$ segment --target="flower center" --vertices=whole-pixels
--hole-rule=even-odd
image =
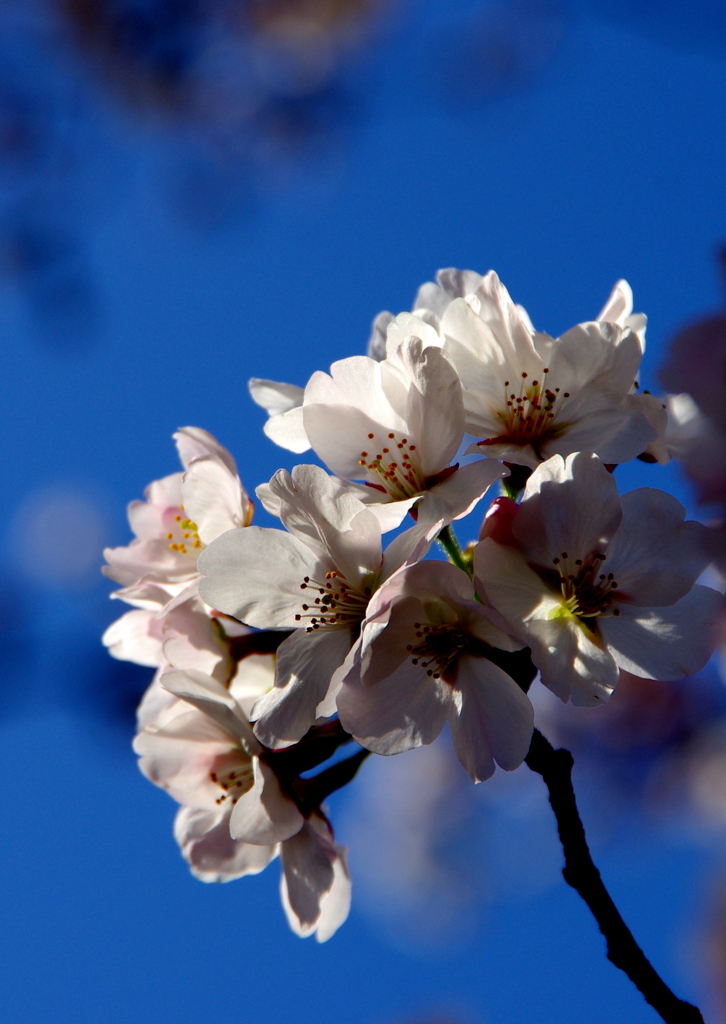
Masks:
[[[518,395],[509,380],[504,382],[504,409],[497,414],[504,427],[502,434],[480,441],[479,445],[489,445],[507,443],[519,445],[531,444],[536,447],[544,441],[558,436],[564,428],[564,423],[556,424],[555,420],[562,410],[563,402],[571,396],[569,392],[562,393],[560,387],[550,388],[546,383],[546,379],[528,381],[528,373],[522,372]],[[543,368],[543,376],[549,374],[549,368]]]
[[[183,515],[183,506],[181,506],[179,513],[175,514],[166,535],[166,540],[170,542],[168,546],[170,550],[184,555],[191,554],[196,558],[205,546],[201,541],[198,534],[198,528],[195,523]]]
[[[606,616],[620,616],[620,610],[612,607],[617,595],[618,585],[613,573],[604,573],[600,571],[607,556],[601,553],[594,553],[584,560],[578,558],[572,563],[566,551],[562,552],[561,557],[552,559],[560,578],[560,589],[566,605],[570,613],[582,619]]]
[[[305,628],[308,633],[327,627],[358,624],[364,619],[371,592],[371,587],[365,587],[363,591],[353,588],[337,570],[331,570],[325,574],[325,580],[320,582],[306,576],[300,586],[300,590],[310,590],[309,603],[301,604],[301,612],[295,615],[295,620],[302,624],[307,620]]]
[[[409,644],[405,647],[410,654],[412,664],[417,665],[426,670],[427,676],[437,679],[444,677],[446,682],[454,682],[453,678],[446,678],[447,671],[463,652],[470,647],[471,639],[456,623],[446,623],[438,625],[423,624],[416,622],[414,626],[416,639],[421,641],[415,644]],[[454,674],[449,672],[450,677]]]
[[[372,432],[367,435],[370,449],[360,451],[359,465],[365,470],[371,484],[389,494],[393,500],[401,500],[418,494],[425,489],[425,483],[418,460],[417,445],[409,443],[406,437],[398,435],[394,432],[388,432],[380,444],[376,440],[376,434]]]
[[[221,789],[222,793],[215,801],[216,805],[221,805],[229,799],[234,805],[239,798],[253,786],[253,771],[251,762],[247,759],[243,760],[241,756],[233,754],[224,758],[225,765],[218,765],[217,770],[210,772],[209,777],[210,781]],[[231,758],[232,768],[228,769]]]

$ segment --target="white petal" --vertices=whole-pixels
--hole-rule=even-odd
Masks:
[[[338,706],[341,722],[362,746],[379,754],[396,754],[433,741],[440,733],[445,723],[451,697],[448,684],[427,676],[425,668],[411,664],[410,656],[386,678],[370,686],[345,683],[338,696]]]
[[[702,669],[715,647],[715,623],[725,607],[722,595],[708,587],[695,586],[690,593],[675,604],[667,608],[644,609],[620,604],[620,616],[601,620],[602,635],[620,668],[641,677],[665,681],[680,679]]]
[[[138,609],[126,613],[108,627],[102,637],[102,642],[108,649],[110,654],[115,658],[150,667],[158,667],[164,663],[162,644],[162,628],[153,611]]]
[[[554,456],[540,466],[528,480],[522,503],[513,523],[513,534],[532,560],[547,568],[565,552],[572,561],[605,549],[621,520],[622,514],[615,480],[596,456],[579,452],[568,457]]]
[[[463,436],[465,418],[461,386],[457,372],[438,346],[426,346],[421,338],[413,336],[405,339],[398,348],[398,356],[405,371],[405,381],[407,385],[407,399],[405,409],[398,410],[404,413],[409,439],[413,438],[417,445],[417,452],[424,477],[429,477],[448,467],[457,452]]]
[[[442,520],[442,525],[467,516],[493,483],[503,477],[507,472],[506,468],[493,459],[487,458],[462,466],[442,483],[431,488],[423,497],[418,507],[418,522],[422,523]]]
[[[274,685],[275,669],[275,654],[264,654],[262,655],[250,655],[244,658],[239,662],[236,673],[229,684],[229,693],[237,702],[245,715],[250,719],[250,714],[255,702]]]
[[[333,883],[329,891],[323,898],[321,910],[316,929],[316,940],[320,943],[327,941],[347,919],[350,910],[351,900],[351,881],[347,863],[346,850],[336,844],[335,848],[337,855],[332,865],[334,874]]]
[[[594,707],[608,701],[619,677],[618,667],[612,655],[601,643],[580,621],[572,616],[549,620],[534,620],[529,623],[530,641],[533,663],[539,668],[542,683],[564,701],[570,699],[575,706]]]
[[[687,593],[706,566],[708,559],[704,549],[708,528],[695,521],[684,522],[685,509],[673,496],[660,490],[642,488],[625,494],[622,498],[623,520],[608,549],[604,571],[614,573],[621,596],[626,595],[634,604],[649,607],[664,607],[675,603]]]
[[[253,378],[248,381],[249,391],[253,401],[267,411],[270,416],[276,416],[302,406],[304,394],[304,388],[298,386],[264,379]]]
[[[230,531],[218,538],[202,554],[198,562],[199,568],[206,578],[200,580],[200,594],[209,605],[250,625],[259,628],[295,628],[301,599],[300,587],[305,577],[318,578],[317,571],[324,573],[333,567],[331,563],[323,565],[308,545],[283,531],[250,526],[243,529]]]
[[[206,456],[194,460],[184,476],[182,491],[185,514],[197,526],[200,540],[207,545],[226,531],[248,525],[252,512],[251,503],[236,474],[232,474],[222,461],[212,456]]]
[[[320,917],[323,898],[329,893],[333,885],[334,877],[331,854],[327,848],[330,844],[324,844],[310,822],[305,822],[300,830],[282,845],[281,854],[283,873],[281,888],[282,901],[290,926],[301,938],[311,934]]]
[[[184,672],[176,670],[164,674],[161,681],[165,689],[191,704],[213,720],[234,740],[240,743],[252,753],[257,753],[260,748],[248,722],[244,717],[235,700],[221,684],[214,679],[200,672],[191,669]]]
[[[297,454],[303,453],[309,450],[311,446],[305,427],[302,407],[300,406],[276,416],[272,416],[264,423],[263,430],[266,436],[276,444]]]
[[[266,764],[254,758],[254,786],[234,804],[230,821],[231,838],[255,845],[268,845],[286,840],[298,832],[303,825],[304,819],[295,803],[281,791],[279,783],[272,769]]]
[[[291,477],[285,470],[279,471],[270,482],[270,491],[280,499],[280,517],[287,530],[301,538],[315,550],[324,549],[329,555],[333,566],[355,587],[362,584],[367,577],[378,572],[381,564],[381,528],[377,517],[354,496],[348,492],[344,482],[330,476],[320,466],[296,466]]]
[[[624,326],[626,318],[632,313],[633,305],[633,292],[627,281],[621,279],[614,285],[613,289],[604,306],[596,318],[599,321],[605,321]]]
[[[513,770],[521,764],[529,749],[534,723],[534,710],[526,695],[510,676],[485,658],[474,658],[466,656],[459,661],[456,684],[461,700],[451,704],[449,720],[455,750],[459,761],[476,783],[493,775],[495,761],[506,770]]]
[[[242,843],[232,839],[229,830],[229,808],[211,811],[182,807],[178,811],[174,824],[174,836],[194,876],[203,882],[224,882],[261,872],[278,853],[277,845],[263,846]]]
[[[223,446],[208,431],[195,427],[185,427],[180,429],[173,435],[181,461],[185,468],[188,468],[192,460],[199,457],[212,456],[221,460],[233,476],[237,476],[237,469],[235,461],[230,452]]]
[[[380,443],[389,431],[403,432],[408,427],[401,412],[394,410],[385,395],[381,380],[381,364],[366,357],[359,356],[339,361],[331,366],[331,375],[318,371],[311,378],[306,388],[303,415],[306,432],[315,451],[333,472],[343,478],[356,478],[362,476],[359,462],[362,450],[369,450],[373,439]]]
[[[531,646],[533,661],[540,670],[543,683],[565,702],[572,697],[573,703],[588,706],[594,706],[607,700],[617,681],[618,671],[612,657],[589,637],[581,621],[570,615],[560,596],[550,590],[538,575],[530,568],[517,550],[501,546],[488,537],[477,545],[475,556],[475,577],[478,593],[484,592],[496,610],[501,613],[514,633]]]
[[[383,311],[374,318],[371,327],[371,331],[367,345],[366,354],[369,357],[379,362],[385,358],[386,354],[386,339],[388,326],[395,318],[393,314],[387,311]]]
[[[253,719],[257,719],[254,733],[264,745],[271,748],[287,746],[301,739],[319,716],[317,709],[327,696],[333,674],[343,663],[354,641],[350,629],[320,629],[310,634],[303,629],[297,630],[280,645],[277,652],[276,680],[275,687],[257,701],[253,709]]]

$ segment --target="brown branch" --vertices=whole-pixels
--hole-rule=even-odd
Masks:
[[[594,916],[607,944],[607,958],[627,975],[648,1002],[667,1024],[704,1024],[702,1015],[696,1007],[678,998],[660,977],[636,942],[612,900],[591,857],[584,830],[577,807],[571,776],[573,758],[569,751],[563,749],[555,750],[544,736],[535,728],[526,762],[530,769],[542,776],[547,787],[565,857],[564,879],[583,899]]]

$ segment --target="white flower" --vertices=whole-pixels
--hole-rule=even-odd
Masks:
[[[108,564],[103,567],[103,573],[123,586],[113,596],[142,607],[148,607],[148,584],[155,585],[155,601],[163,590],[167,599],[192,597],[199,575],[195,566],[198,556],[207,544],[222,532],[249,524],[252,513],[252,505],[239,479],[233,457],[211,434],[199,428],[187,427],[179,430],[174,436],[185,472],[173,474],[150,484],[145,493],[146,501],[132,501],[128,508],[129,521],[136,538],[129,545],[103,551]]]
[[[510,651],[522,647],[494,624],[495,614],[476,600],[472,582],[464,572],[447,563],[428,561],[400,569],[376,594],[371,603],[358,646],[337,701],[342,724],[360,744],[379,754],[395,754],[435,740],[448,719],[457,757],[476,783],[492,775],[496,762],[508,771],[518,767],[528,751],[533,727],[533,709],[527,697],[513,679],[488,658],[494,648]]]
[[[640,455],[657,434],[637,404],[629,401],[642,356],[642,341],[638,331],[627,325],[623,295],[610,301],[603,312],[616,319],[579,324],[558,339],[534,331],[528,317],[515,305],[493,271],[483,277],[475,294],[449,302],[441,320],[445,351],[463,381],[467,432],[482,439],[471,450],[533,468],[551,455],[593,450],[607,463],[620,463]]]
[[[269,747],[288,745],[300,739],[318,717],[334,715],[340,668],[355,640],[369,600],[378,583],[406,561],[424,553],[441,524],[414,527],[392,542],[383,557],[380,524],[373,512],[345,490],[344,484],[315,466],[297,466],[291,475],[279,470],[264,493],[267,508],[279,515],[287,531],[252,527],[227,532],[206,550],[198,566],[205,576],[199,587],[206,602],[255,628],[295,630],[277,649],[276,687],[255,706],[256,735]]]
[[[305,390],[302,419],[313,450],[337,476],[363,482],[354,486],[360,499],[374,506],[387,528],[398,525],[415,502],[419,518],[451,520],[466,515],[503,470],[483,460],[461,467],[453,463],[463,437],[464,413],[462,390],[456,371],[442,352],[438,335],[430,326],[410,314],[401,314],[388,328],[387,357],[381,363],[362,355],[333,363],[330,374],[315,372]]]
[[[319,941],[326,941],[347,917],[350,900],[350,884],[344,850],[334,842],[329,824],[320,810],[304,817],[293,798],[283,791],[235,696],[234,682],[228,691],[210,676],[194,671],[168,673],[162,681],[177,698],[171,712],[167,706],[158,720],[148,720],[134,742],[142,772],[182,805],[175,822],[175,837],[194,875],[204,881],[227,881],[260,871],[281,852],[283,869],[282,902],[291,927],[298,935],[316,934]]]
[[[722,604],[721,594],[694,584],[707,562],[703,549],[704,526],[695,522],[684,522],[684,509],[670,494],[645,487],[618,498],[615,480],[595,455],[575,454],[565,458],[556,455],[531,474],[520,507],[500,504],[475,551],[475,579],[477,588],[505,618],[514,634],[532,647],[532,657],[544,684],[564,700],[590,707],[608,699],[621,669],[646,678],[673,681],[703,667],[713,648],[711,631]]]

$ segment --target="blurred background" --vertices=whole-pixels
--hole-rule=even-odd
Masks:
[[[650,324],[642,385],[655,391],[670,341],[681,327],[724,308],[718,251],[726,236],[726,5],[711,0],[304,0],[0,0],[0,298],[6,498],[0,567],[0,757],[7,830],[0,849],[2,1007],[7,1024],[251,1020],[320,1024],[574,1024],[657,1019],[628,981],[605,960],[603,943],[586,909],[560,877],[561,856],[543,784],[525,768],[473,789],[444,741],[397,759],[370,758],[355,783],[332,801],[337,838],[350,846],[355,895],[351,919],[326,946],[290,934],[277,898],[278,868],[225,886],[205,886],[190,877],[171,836],[174,804],[139,775],[130,747],[134,709],[152,671],[108,658],[98,638],[120,612],[99,572],[102,547],[129,541],[124,508],[152,480],[178,469],[170,435],[179,425],[203,425],[233,451],[249,491],[295,459],[262,436],[263,413],[247,396],[250,375],[304,384],[314,370],[365,349],[370,323],[380,309],[404,310],[438,267],[494,268],[537,326],[554,334],[597,314],[617,277],[627,277]],[[679,686],[626,679],[598,714],[562,707],[541,688],[532,690],[544,732],[576,754],[575,782],[596,861],[634,934],[677,993],[700,1003],[711,1021],[726,1021],[726,694],[718,660]],[[617,470],[623,490],[646,484],[672,489],[698,518],[710,518],[679,467],[636,464]]]

